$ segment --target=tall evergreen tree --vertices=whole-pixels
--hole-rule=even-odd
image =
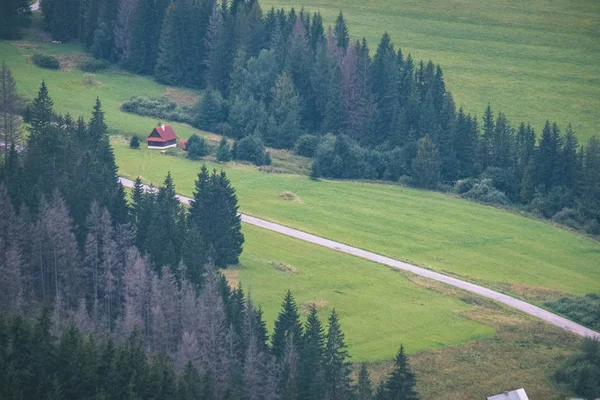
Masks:
[[[334,36],[336,40],[336,44],[338,48],[342,50],[342,54],[345,54],[350,44],[350,40],[347,26],[341,10],[336,20],[334,31]]]
[[[326,396],[330,399],[348,399],[351,397],[350,378],[350,365],[348,352],[343,333],[340,326],[338,316],[334,308],[328,319],[328,329],[324,355],[324,364],[326,388]]]
[[[416,382],[415,376],[411,369],[404,351],[403,345],[401,346],[395,360],[394,369],[385,384],[385,395],[384,399],[395,400],[416,400],[419,398],[414,389]]]
[[[320,399],[324,397],[325,393],[325,377],[323,367],[325,344],[325,336],[323,328],[317,314],[317,309],[313,304],[310,308],[305,327],[303,341],[303,348],[300,354],[299,366],[299,394],[302,399]]]
[[[424,188],[435,188],[439,182],[441,164],[437,147],[427,135],[419,141],[417,154],[415,158],[412,162],[413,177],[417,185]]]
[[[303,332],[302,326],[300,322],[298,310],[295,300],[289,289],[282,304],[282,308],[275,323],[271,344],[272,352],[273,356],[280,362],[283,358],[288,340],[292,342],[295,347],[301,348]]]

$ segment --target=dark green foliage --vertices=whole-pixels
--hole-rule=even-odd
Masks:
[[[373,399],[373,390],[372,383],[369,376],[366,364],[362,363],[359,373],[358,380],[355,390],[357,400],[369,400]]]
[[[34,54],[31,58],[34,64],[42,68],[53,69],[58,69],[60,68],[60,64],[59,62],[54,56],[41,54]]]
[[[166,97],[148,98],[137,96],[125,101],[121,106],[121,110],[127,112],[144,116],[149,116],[161,119],[172,121],[188,123],[192,123],[192,112],[187,108],[178,106],[175,102]]]
[[[317,315],[317,308],[312,304],[306,322],[303,340],[303,349],[299,363],[299,391],[301,399],[320,399],[324,397],[325,391],[325,374],[324,370],[325,334],[322,325]]]
[[[130,144],[129,143],[130,148],[135,149],[139,149],[140,145],[140,141],[138,137],[138,136],[135,135],[131,137]]]
[[[188,158],[193,159],[191,160],[196,160],[200,159],[208,154],[208,147],[204,138],[195,134],[193,134],[188,140],[186,144],[186,150],[188,154]]]
[[[597,339],[586,338],[582,345],[581,352],[573,356],[559,368],[555,375],[555,379],[569,391],[571,391],[586,399],[594,399],[600,396],[600,345]]]
[[[343,16],[341,10],[336,20],[336,21],[333,33],[336,40],[336,44],[339,49],[345,54],[350,42],[348,30],[346,23]]]
[[[266,156],[265,147],[262,141],[259,136],[255,135],[251,135],[244,138],[240,140],[237,144],[235,152],[235,159],[243,161],[247,161],[251,162],[256,165],[266,165]]]
[[[594,293],[590,293],[582,297],[571,298],[567,297],[562,298],[555,301],[549,301],[545,303],[546,306],[568,317],[573,320],[590,327],[596,330],[600,329],[600,295]]]
[[[0,39],[6,39],[10,40],[19,39],[22,37],[22,29],[26,27],[30,24],[31,16],[31,12],[29,2],[26,0],[5,0],[0,5]]]
[[[320,141],[319,137],[312,135],[302,135],[297,141],[295,145],[295,152],[299,155],[307,157],[313,157],[315,154],[318,147]]]
[[[351,394],[350,381],[350,367],[349,356],[345,342],[344,335],[340,327],[338,315],[334,309],[330,315],[328,322],[328,329],[326,343],[324,353],[324,367],[327,398],[334,399],[345,399],[349,398]]]
[[[439,184],[441,162],[440,162],[438,150],[437,146],[430,140],[429,136],[426,136],[419,141],[417,154],[412,163],[412,169],[415,182],[419,187],[428,188],[434,188]]]
[[[237,197],[224,171],[219,174],[215,170],[210,175],[204,165],[199,174],[196,183],[193,200],[191,204],[189,220],[191,225],[196,227],[199,234],[214,252],[214,261],[217,266],[224,267],[228,265],[238,263],[244,241],[244,237],[241,231],[241,221],[238,211]]]
[[[212,132],[217,132],[219,129],[219,124],[223,123],[225,120],[224,100],[219,92],[214,90],[208,90],[204,95],[195,108],[194,113],[193,125],[200,129]]]
[[[417,400],[419,395],[415,392],[416,378],[410,367],[402,345],[401,346],[395,360],[394,369],[386,381],[384,386],[379,388],[376,399],[389,400]]]
[[[86,72],[98,72],[107,68],[108,68],[109,64],[107,61],[98,59],[87,59],[83,61],[82,61],[78,64],[78,68],[83,71]]]
[[[288,290],[283,302],[282,307],[274,326],[274,330],[271,343],[272,355],[279,361],[283,358],[286,351],[286,346],[289,340],[298,349],[302,347],[303,337],[303,330],[300,322],[298,310],[295,300],[290,291]]]
[[[227,140],[228,139],[222,138],[220,142],[217,150],[216,157],[217,161],[222,162],[227,162],[231,160],[232,156],[230,147]]]

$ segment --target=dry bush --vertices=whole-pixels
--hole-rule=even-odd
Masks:
[[[323,309],[328,305],[328,302],[324,299],[318,299],[314,301],[310,301],[307,303],[302,305],[301,310],[304,315],[308,315],[310,311],[313,307],[318,311],[319,311]]]
[[[192,92],[191,91],[168,87],[165,90],[165,96],[176,103],[180,106],[184,106],[191,107],[195,105],[199,101],[200,97],[199,95]]]
[[[269,266],[270,265],[277,270],[281,272],[289,275],[293,275],[297,274],[297,268],[289,264],[272,262],[269,262]]]
[[[93,86],[98,85],[101,83],[99,81],[95,80],[95,74],[85,73],[82,79],[82,85],[87,86]]]
[[[302,201],[300,197],[294,193],[290,191],[285,191],[280,194],[280,196],[281,198],[286,201],[292,201],[298,203],[302,203]]]

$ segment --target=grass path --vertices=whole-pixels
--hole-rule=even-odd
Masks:
[[[344,13],[352,37],[366,37],[373,53],[384,31],[389,32],[396,47],[400,46],[405,54],[409,52],[417,59],[431,60],[442,65],[448,87],[452,92],[458,105],[464,105],[468,111],[480,115],[489,101],[496,110],[504,111],[511,122],[530,121],[540,132],[545,119],[556,120],[562,128],[571,122],[581,140],[600,133],[597,128],[600,124],[600,24],[600,2],[593,0],[536,0],[532,1],[512,0],[432,0],[424,1],[402,0],[260,0],[263,7],[293,7],[322,12],[326,24],[333,24],[340,8]]]

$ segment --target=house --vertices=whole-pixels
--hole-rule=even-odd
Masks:
[[[527,395],[524,389],[520,389],[493,396],[487,397],[487,400],[529,400]]]
[[[177,146],[176,145],[176,141],[177,137],[175,133],[170,125],[158,125],[154,129],[147,138],[148,149],[163,149]]]
[[[186,150],[186,146],[187,146],[188,139],[184,138],[182,138],[179,142],[177,146],[179,148],[183,150]]]

